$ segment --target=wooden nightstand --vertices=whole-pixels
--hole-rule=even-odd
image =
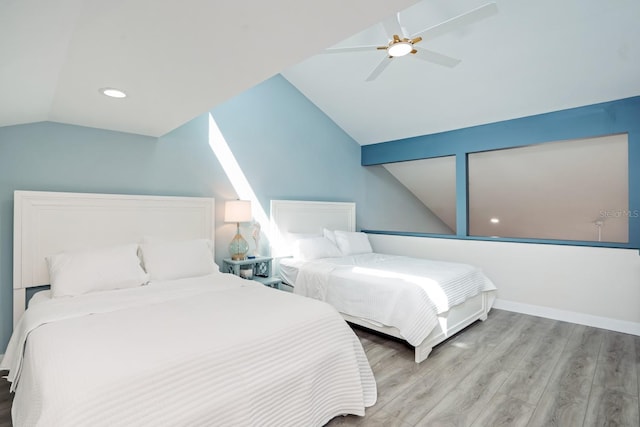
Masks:
[[[264,285],[274,288],[280,289],[281,279],[276,276],[272,276],[272,257],[258,257],[244,260],[233,260],[229,258],[225,258],[223,261],[223,272],[233,274],[244,278],[258,281]],[[251,277],[247,277],[247,275],[241,272],[245,271],[249,271]]]

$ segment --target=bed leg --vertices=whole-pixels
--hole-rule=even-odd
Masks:
[[[485,292],[483,293],[482,294],[482,313],[479,318],[482,322],[486,321],[488,317],[488,313],[491,309],[491,305],[489,302],[488,297],[486,292]]]
[[[415,363],[420,363],[425,360],[426,360],[432,350],[432,347],[426,347],[416,346],[415,349]]]

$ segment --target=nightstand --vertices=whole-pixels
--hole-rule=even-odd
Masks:
[[[225,258],[223,261],[223,272],[233,274],[244,278],[258,281],[266,286],[278,289],[280,288],[281,280],[279,277],[271,275],[272,271],[272,257],[256,257],[251,259],[241,260],[233,260],[229,258]]]

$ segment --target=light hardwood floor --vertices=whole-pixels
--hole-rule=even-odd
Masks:
[[[478,322],[434,349],[428,359],[420,364],[414,364],[412,350],[406,344],[356,328],[372,367],[378,386],[378,402],[366,411],[365,417],[348,416],[335,418],[326,426],[395,426],[399,427],[418,426],[527,426],[532,427],[617,426],[632,427],[640,425],[639,387],[640,365],[640,337],[574,324],[493,309],[486,322]]]
[[[351,426],[383,427],[436,426],[536,426],[616,426],[631,427],[640,426],[639,387],[640,363],[640,337],[573,324],[492,309],[486,322],[478,322],[436,348],[425,362],[416,365],[413,360],[413,350],[404,343],[360,329],[356,329],[373,369],[378,384],[378,402],[366,411],[366,417],[347,416],[334,418],[326,427]],[[6,381],[0,381],[0,427],[11,427],[10,412],[11,398]]]

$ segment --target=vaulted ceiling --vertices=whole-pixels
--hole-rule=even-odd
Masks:
[[[397,58],[374,82],[364,81],[386,53],[379,50],[328,55],[319,53],[330,46],[385,45],[389,39],[381,23],[400,11],[400,22],[408,34],[418,32],[485,4],[490,0],[331,0],[320,2],[295,2],[280,0],[243,2],[119,0],[105,2],[97,0],[0,0],[0,126],[47,120],[156,136],[163,134],[271,76],[280,72],[360,144],[365,144],[425,134],[631,96],[640,95],[640,3],[636,0],[587,0],[555,1],[497,0],[497,14],[430,39],[427,34],[419,46],[462,60],[458,66],[449,68],[408,57]],[[130,94],[124,102],[106,98],[97,91],[104,87],[118,87]]]
[[[576,0],[566,1],[544,0],[496,0],[497,14],[463,25],[435,37],[428,31],[417,45],[461,60],[457,66],[451,68],[420,60],[410,55],[394,59],[376,80],[366,82],[366,78],[385,56],[386,51],[374,50],[316,55],[284,71],[283,75],[348,133],[360,144],[368,144],[445,131],[640,95],[640,2],[633,0]],[[479,7],[493,0],[424,0],[400,12],[399,19],[407,34],[415,34]],[[349,47],[367,45],[386,45],[388,38],[384,25],[377,23],[332,47]]]
[[[0,126],[41,121],[52,121],[154,136],[161,136],[228,99],[352,34],[411,4],[417,0],[330,0],[319,2],[298,2],[286,0],[257,1],[165,0],[0,0]],[[98,91],[106,86],[124,90],[129,96],[123,100],[108,99]]]

